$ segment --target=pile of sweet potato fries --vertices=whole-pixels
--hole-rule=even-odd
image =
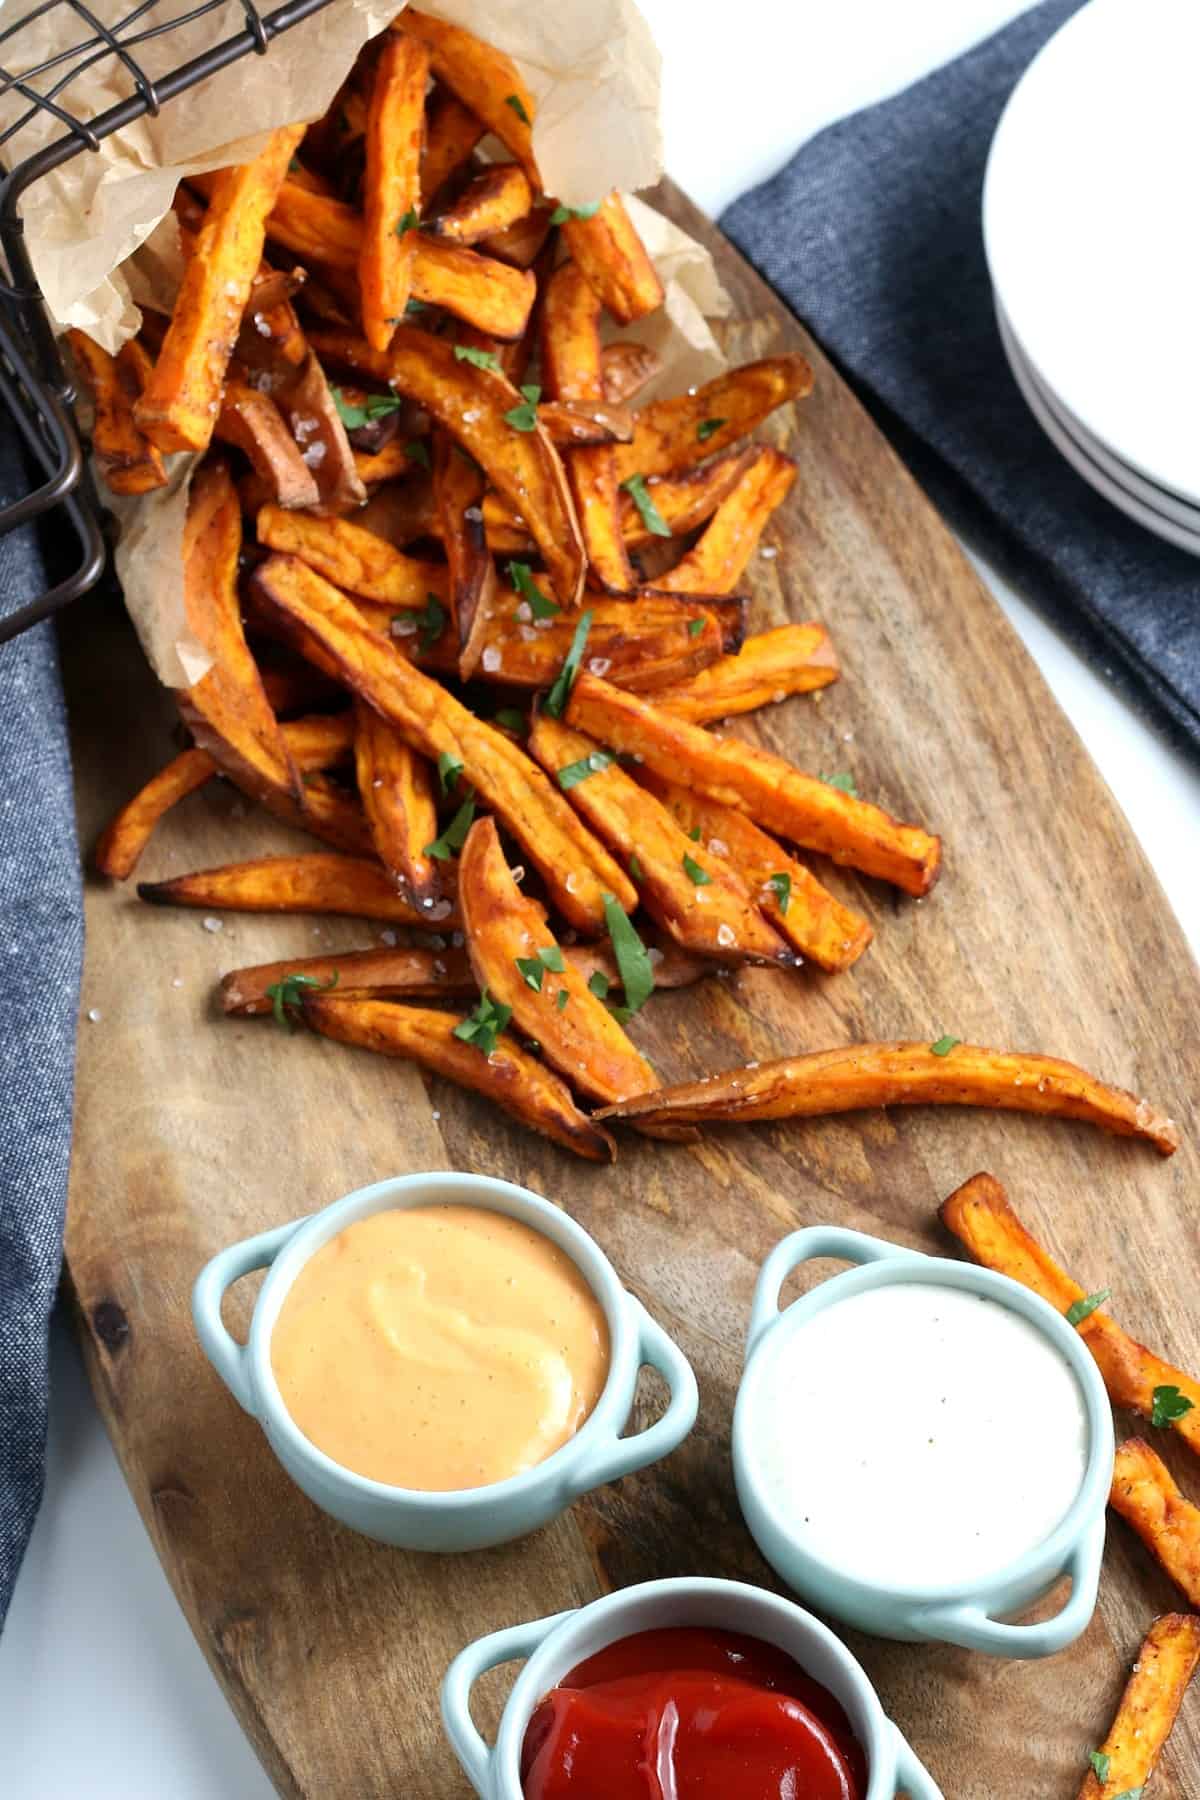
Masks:
[[[330,849],[209,869],[138,889],[145,900],[210,909],[348,914],[412,931],[403,946],[233,972],[223,986],[228,1012],[261,1012],[428,1067],[481,1092],[564,1146],[596,1160],[616,1154],[603,1118],[629,1117],[656,1136],[690,1135],[696,1122],[933,1100],[1064,1113],[1173,1148],[1171,1122],[1068,1064],[941,1044],[858,1045],[665,1091],[625,1028],[654,991],[741,962],[846,970],[869,945],[871,925],[825,886],[798,853],[813,852],[921,897],[938,877],[940,839],[859,797],[849,780],[812,773],[712,724],[836,681],[838,662],[825,627],[812,621],[748,635],[743,577],[765,526],[796,478],[790,459],[748,437],[769,413],[808,394],[812,370],[797,353],[763,359],[675,397],[634,404],[659,365],[644,345],[605,337],[660,307],[664,290],[619,194],[569,207],[544,193],[532,146],[533,101],[513,61],[466,31],[409,9],[366,50],[324,119],[277,131],[255,162],[191,180],[175,203],[187,265],[174,307],[113,358],[75,331],[70,339],[94,400],[96,462],[115,493],[144,494],[167,479],[165,455],[196,455],[184,545],[187,618],[212,667],[177,699],[194,741],[113,819],[95,854],[101,872],[127,878],[161,813],[217,774]],[[461,933],[462,952],[420,947],[428,932]]]

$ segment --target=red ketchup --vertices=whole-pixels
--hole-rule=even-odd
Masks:
[[[863,1800],[868,1782],[865,1757],[838,1702],[783,1652],[752,1637],[708,1629],[682,1628],[641,1632],[616,1643],[576,1667],[535,1708],[523,1742],[521,1772],[524,1800]]]

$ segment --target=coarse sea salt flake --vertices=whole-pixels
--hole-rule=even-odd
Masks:
[[[102,1015],[100,1009],[92,1007],[88,1011],[87,1016],[89,1020],[94,1023],[100,1022]]]
[[[488,646],[483,649],[481,660],[483,668],[487,671],[493,673],[499,670],[502,660],[501,652],[496,646]]]
[[[223,930],[223,921],[212,915],[206,915],[202,921],[204,929],[211,933],[216,933]]]

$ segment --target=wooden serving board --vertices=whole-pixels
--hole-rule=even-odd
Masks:
[[[918,1109],[715,1131],[686,1148],[624,1136],[616,1168],[594,1169],[517,1128],[481,1101],[397,1063],[215,1012],[214,981],[236,964],[378,941],[378,931],[351,922],[233,917],[212,933],[198,913],[142,907],[131,890],[90,882],[84,1006],[101,1016],[82,1022],[67,1257],[96,1395],[149,1532],[206,1655],[281,1794],[321,1800],[456,1800],[467,1792],[438,1725],[438,1682],[453,1653],[479,1634],[651,1577],[703,1571],[774,1585],[741,1521],[731,1480],[729,1426],[752,1287],[762,1258],[794,1226],[830,1220],[952,1255],[934,1209],[963,1178],[986,1167],[1087,1288],[1112,1285],[1116,1314],[1166,1355],[1200,1370],[1200,1288],[1196,1281],[1195,1050],[1200,984],[1179,929],[1129,828],[1014,634],[901,464],[810,340],[725,242],[669,185],[658,203],[712,249],[737,310],[723,337],[735,362],[799,345],[816,365],[815,394],[765,431],[800,462],[799,482],[753,571],[757,626],[816,615],[830,626],[844,665],[840,684],[759,717],[761,739],[813,771],[853,770],[862,793],[945,834],[945,877],[924,903],[823,869],[875,921],[877,942],[848,975],[751,971],[654,1000],[633,1032],[668,1079],[853,1039],[942,1036],[1060,1054],[1151,1097],[1183,1122],[1185,1145],[1172,1161],[1080,1125],[951,1109]],[[332,1523],[295,1490],[200,1354],[188,1315],[191,1280],[215,1250],[388,1174],[438,1166],[488,1171],[551,1195],[588,1228],[698,1369],[702,1410],[693,1436],[665,1464],[596,1494],[528,1542],[469,1558],[425,1558],[380,1547]],[[1072,1800],[1090,1747],[1100,1742],[1143,1629],[1174,1597],[1139,1545],[1115,1522],[1095,1621],[1080,1644],[1047,1664],[1020,1664],[848,1635],[893,1715],[954,1800]],[[171,753],[172,705],[145,668],[126,622],[80,606],[64,633],[83,841]],[[215,783],[164,823],[141,871],[151,879],[287,845],[289,835]],[[1200,1795],[1200,1692],[1190,1696],[1154,1783],[1155,1800]],[[871,1393],[845,1395],[871,1431]]]

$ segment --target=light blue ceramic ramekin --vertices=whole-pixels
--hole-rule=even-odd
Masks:
[[[409,1549],[446,1552],[483,1548],[523,1536],[556,1516],[582,1494],[654,1462],[674,1449],[693,1427],[697,1409],[697,1387],[691,1367],[673,1342],[626,1289],[593,1239],[567,1215],[538,1195],[508,1182],[463,1173],[439,1172],[388,1179],[353,1193],[315,1214],[232,1246],[207,1263],[193,1287],[193,1315],[201,1346],[243,1409],[258,1418],[276,1455],[296,1483],[316,1504],[343,1522],[378,1540]],[[315,1252],[352,1222],[383,1210],[439,1203],[467,1205],[505,1213],[542,1233],[573,1259],[603,1307],[610,1336],[610,1369],[594,1411],[575,1435],[541,1464],[515,1477],[480,1488],[430,1493],[394,1486],[358,1475],[327,1456],[299,1430],[284,1405],[272,1370],[269,1341],[282,1304],[301,1268]],[[620,1436],[631,1411],[639,1368],[645,1363],[661,1372],[671,1392],[667,1410],[649,1429],[628,1438]],[[260,1267],[269,1270],[255,1304],[247,1344],[236,1343],[221,1320],[221,1297],[236,1280]]]
[[[744,1518],[762,1553],[791,1588],[825,1613],[874,1635],[905,1641],[943,1641],[1005,1657],[1034,1658],[1055,1653],[1074,1641],[1088,1625],[1095,1606],[1114,1456],[1113,1419],[1103,1382],[1078,1332],[1037,1295],[1005,1276],[971,1265],[930,1257],[853,1231],[819,1227],[800,1231],[783,1240],[765,1261],[756,1289],[748,1336],[746,1363],[735,1410],[732,1444],[735,1480]],[[1041,1545],[983,1582],[918,1589],[863,1581],[831,1568],[808,1552],[770,1501],[761,1482],[752,1425],[756,1387],[783,1344],[817,1312],[867,1290],[897,1283],[922,1283],[965,1290],[1007,1306],[1037,1327],[1071,1367],[1083,1394],[1089,1431],[1089,1452],[1081,1487],[1067,1514]],[[779,1297],[784,1281],[798,1265],[824,1256],[861,1265],[832,1277],[780,1312]],[[1044,1596],[1066,1574],[1072,1581],[1071,1597],[1055,1616],[1032,1623],[1006,1622]],[[803,1432],[805,1422],[799,1417],[780,1426]]]
[[[863,1669],[830,1630],[791,1601],[747,1584],[713,1579],[685,1578],[651,1582],[616,1591],[582,1608],[491,1634],[465,1649],[450,1666],[442,1686],[442,1720],[456,1755],[480,1800],[522,1800],[520,1757],[526,1730],[536,1705],[575,1666],[614,1642],[644,1630],[685,1627],[720,1629],[750,1635],[787,1653],[841,1704],[867,1757],[869,1777],[865,1800],[891,1800],[901,1790],[913,1800],[943,1800],[939,1788],[885,1712]],[[494,1749],[485,1742],[470,1716],[471,1690],[481,1675],[501,1664],[528,1659],[514,1684],[502,1716]]]

